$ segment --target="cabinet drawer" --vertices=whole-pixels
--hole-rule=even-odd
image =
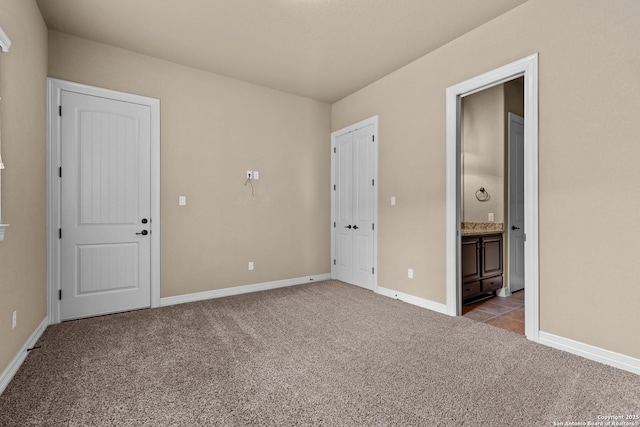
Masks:
[[[503,284],[503,276],[496,276],[491,278],[485,279],[481,281],[482,286],[481,287],[482,292],[491,292],[496,290],[502,288]]]
[[[475,282],[473,282],[467,283],[462,285],[462,299],[465,300],[471,297],[473,297],[480,294],[480,289],[481,289],[479,280]]]

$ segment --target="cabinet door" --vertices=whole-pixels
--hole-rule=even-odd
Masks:
[[[482,238],[482,277],[487,277],[502,274],[502,238],[501,234],[496,236],[487,236]]]
[[[476,237],[464,237],[461,242],[461,268],[462,282],[465,283],[479,280],[481,276],[480,261],[480,238]]]
[[[500,274],[500,276],[496,276],[486,279],[481,280],[481,291],[485,293],[491,292],[496,290],[502,288],[503,284],[503,278]]]
[[[462,285],[462,295],[461,295],[463,302],[465,302],[472,298],[473,298],[481,294],[481,282],[477,281],[473,281],[475,282],[466,283]]]

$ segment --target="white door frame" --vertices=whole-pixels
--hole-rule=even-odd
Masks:
[[[539,281],[538,190],[538,53],[532,55],[447,88],[446,93],[446,162],[447,166],[446,179],[446,291],[447,313],[452,316],[459,316],[460,302],[459,287],[460,279],[460,224],[461,220],[460,183],[460,108],[461,98],[524,75],[524,108],[525,112],[524,149],[525,163],[524,167],[525,181],[525,293],[525,336],[535,342],[539,342]]]
[[[373,241],[373,266],[374,270],[373,279],[373,291],[377,293],[378,285],[378,266],[377,259],[378,223],[378,159],[379,155],[378,116],[376,115],[331,133],[331,215],[330,225],[331,233],[331,252],[330,256],[331,270],[331,278],[335,279],[335,268],[334,264],[335,254],[335,230],[334,226],[335,218],[335,193],[334,189],[335,179],[335,156],[333,155],[336,144],[336,138],[339,136],[373,124],[374,126],[374,141],[375,145],[374,166],[374,198],[373,202],[374,210],[373,216],[374,220]]]
[[[61,194],[59,177],[61,133],[59,111],[62,91],[66,91],[144,105],[150,107],[151,115],[151,212],[152,223],[150,225],[151,232],[151,294],[150,307],[160,307],[160,141],[160,100],[76,83],[52,78],[48,78],[47,135],[47,272],[48,323],[53,324],[60,322],[60,302],[58,296],[60,288],[60,241],[58,233],[61,226],[60,201]]]

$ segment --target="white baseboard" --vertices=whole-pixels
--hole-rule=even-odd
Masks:
[[[640,359],[635,358],[573,340],[548,333],[540,331],[538,343],[561,350],[598,362],[640,375]]]
[[[28,355],[27,349],[32,348],[44,332],[48,325],[48,317],[44,317],[46,318],[41,322],[21,348],[13,359],[2,373],[0,376],[0,394],[2,394],[13,378]]]
[[[386,288],[378,286],[375,291],[378,294],[392,298],[414,305],[434,311],[443,314],[448,314],[447,305],[418,297],[408,294],[396,291]]]
[[[331,280],[331,273],[316,275],[275,281],[234,287],[201,292],[181,295],[170,297],[161,298],[160,302],[160,306],[166,306],[185,303],[218,298],[242,294],[279,288],[327,280]]]
[[[510,289],[508,288],[500,288],[496,293],[497,296],[502,297],[507,297],[511,295]]]

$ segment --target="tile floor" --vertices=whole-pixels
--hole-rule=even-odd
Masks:
[[[524,335],[524,290],[516,292],[508,297],[499,297],[497,296],[468,305],[462,307],[463,316],[478,321]]]

